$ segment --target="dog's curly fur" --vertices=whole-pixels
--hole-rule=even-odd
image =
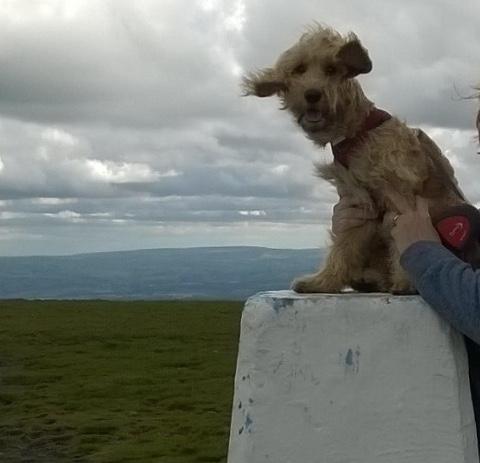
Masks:
[[[317,174],[335,185],[340,196],[355,196],[380,213],[378,221],[367,221],[364,226],[351,229],[332,238],[333,243],[323,271],[294,280],[293,287],[297,292],[338,292],[349,286],[359,290],[404,293],[414,292],[414,288],[399,264],[399,259],[383,218],[385,214],[400,212],[395,200],[400,195],[413,206],[416,194],[428,198],[431,216],[449,207],[463,203],[451,165],[431,139],[421,131],[409,128],[397,118],[393,117],[368,133],[367,139],[353,152],[347,169],[337,162],[326,165],[317,165]],[[296,44],[281,55],[274,66],[246,75],[243,82],[245,94],[263,97],[279,95],[285,109],[289,110],[310,139],[321,147],[344,138],[352,138],[358,133],[374,104],[367,98],[355,77],[359,74],[370,72],[372,66],[368,53],[354,34],[343,36],[331,28],[316,24],[309,28]]]

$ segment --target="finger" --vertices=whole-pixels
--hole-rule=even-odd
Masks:
[[[342,214],[348,215],[351,214],[355,215],[355,217],[364,217],[365,219],[376,218],[378,215],[378,213],[371,203],[367,203],[357,198],[351,198],[344,201],[340,201],[333,209],[335,215]],[[357,213],[356,211],[362,211]]]
[[[394,227],[396,224],[396,222],[400,216],[397,214],[393,212],[386,212],[383,218],[383,226],[390,228]]]
[[[395,209],[397,209],[400,213],[404,214],[404,213],[412,211],[413,209],[412,205],[409,202],[407,198],[401,194],[395,191],[391,190],[387,192],[387,196],[393,204]]]
[[[363,209],[363,214],[361,218],[364,220],[374,220],[378,219],[378,213],[374,211],[364,210]]]
[[[343,196],[339,201],[334,207],[334,210],[341,210],[346,209],[352,207],[356,207],[362,204],[360,200],[357,198],[350,196]]]
[[[416,209],[418,213],[425,217],[429,217],[429,204],[427,199],[423,197],[419,196],[416,196]]]
[[[348,219],[351,218],[365,220],[370,220],[378,218],[378,212],[369,208],[350,207],[343,209],[338,209],[334,210],[334,217],[338,220]]]
[[[350,229],[359,227],[365,224],[365,221],[361,219],[349,218],[347,219],[342,219],[339,223],[339,229],[345,231]]]
[[[375,219],[378,217],[378,213],[368,208],[352,208],[342,211],[342,216],[344,213],[345,217],[359,219],[367,220],[370,219]]]

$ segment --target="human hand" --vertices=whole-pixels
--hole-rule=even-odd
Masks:
[[[337,235],[343,233],[351,229],[364,225],[366,221],[373,220],[378,218],[378,213],[370,207],[370,204],[365,203],[358,199],[350,196],[346,196],[339,199],[341,200],[333,207],[332,226],[332,234]]]
[[[410,246],[416,242],[421,241],[429,241],[441,243],[440,237],[432,224],[428,208],[428,200],[422,197],[417,196],[414,209],[405,201],[395,201],[396,205],[401,207],[400,214],[393,218],[393,226],[391,233],[400,256]]]

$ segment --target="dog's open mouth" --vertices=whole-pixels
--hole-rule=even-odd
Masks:
[[[304,130],[311,132],[319,131],[325,128],[327,124],[327,120],[321,111],[314,109],[307,109],[298,119],[299,124],[303,127]]]

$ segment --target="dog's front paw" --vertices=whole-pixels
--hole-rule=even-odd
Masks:
[[[292,282],[291,287],[295,292],[300,293],[304,293],[315,292],[310,290],[311,286],[312,286],[311,282],[309,278],[305,278],[299,277],[301,278],[297,278]]]
[[[418,293],[415,287],[410,283],[396,283],[390,288],[390,292],[395,295],[413,295],[418,294]]]
[[[312,275],[308,275],[295,279],[292,283],[291,287],[295,292],[300,293],[336,293],[341,292],[342,286],[339,282],[334,279],[329,277],[322,274],[316,274]]]

